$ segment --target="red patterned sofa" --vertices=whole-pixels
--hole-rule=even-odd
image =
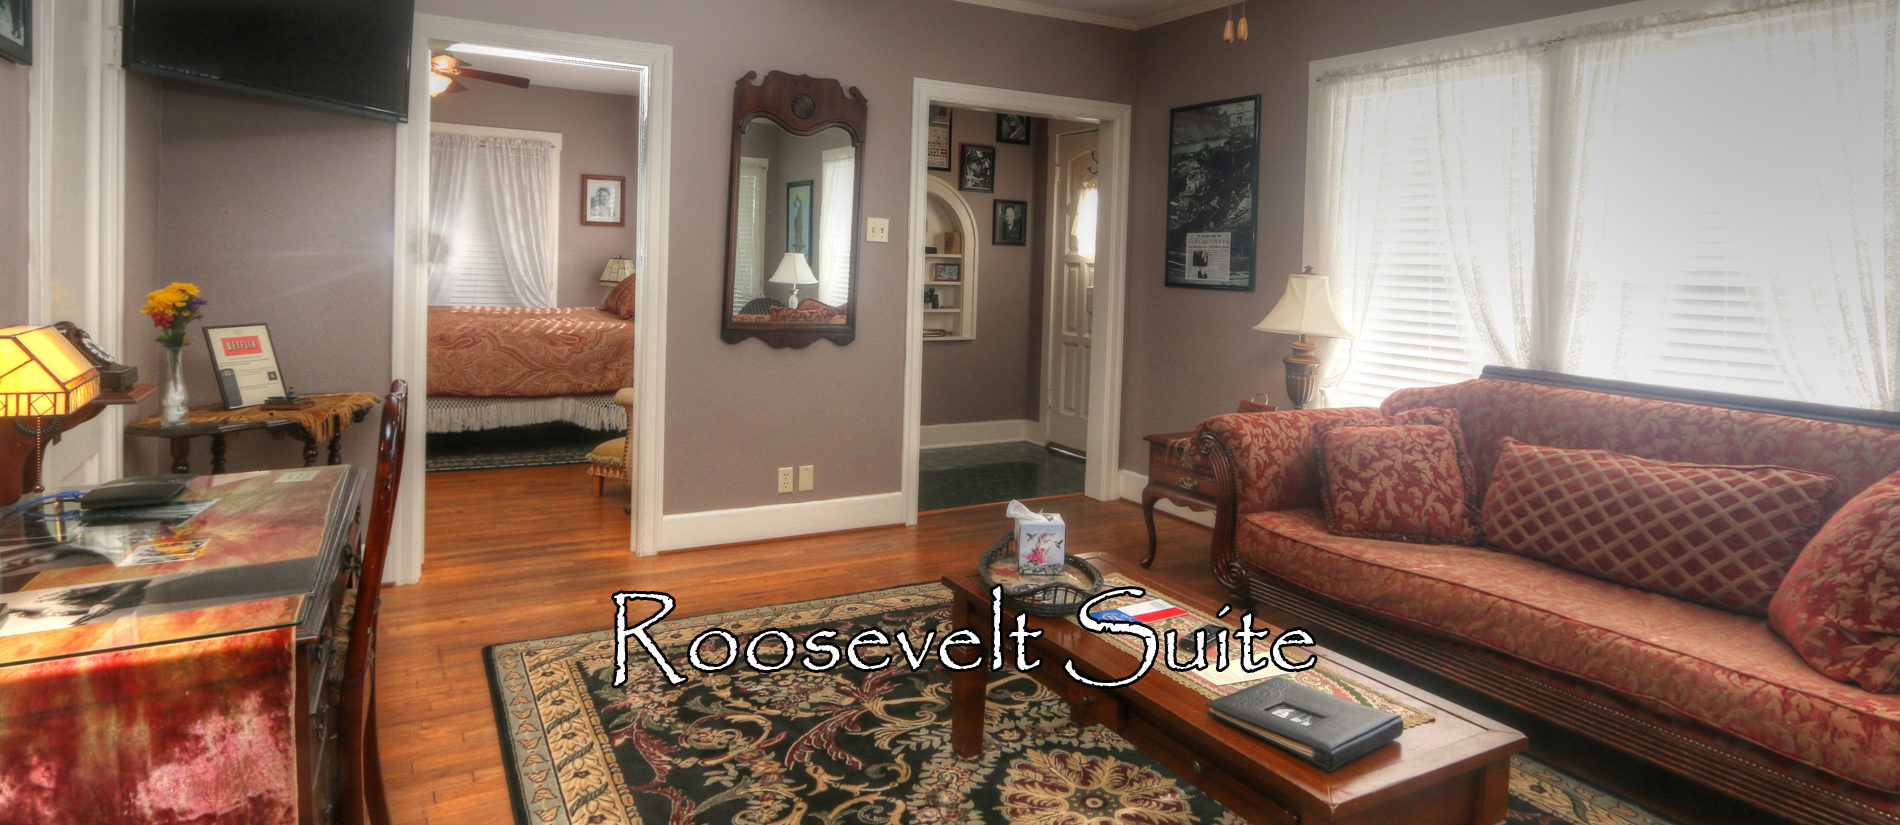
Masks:
[[[1481,547],[1350,538],[1330,533],[1321,517],[1316,425],[1330,421],[1360,422],[1425,406],[1457,409],[1479,491],[1488,487],[1506,435],[1535,446],[1604,450],[1666,461],[1791,467],[1834,476],[1841,485],[1820,502],[1828,513],[1900,468],[1900,415],[1799,405],[1495,368],[1476,381],[1396,393],[1380,408],[1229,414],[1203,423],[1196,445],[1222,487],[1212,558],[1217,578],[1240,598],[1275,606],[1800,823],[1900,823],[1900,694],[1872,692],[1818,673],[1760,616],[1737,613],[1599,579],[1523,555]]]

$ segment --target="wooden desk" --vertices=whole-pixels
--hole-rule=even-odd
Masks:
[[[173,473],[189,473],[190,444],[193,438],[208,437],[211,443],[212,474],[225,473],[226,439],[228,435],[248,430],[259,430],[270,433],[273,438],[295,437],[304,443],[302,457],[307,468],[317,463],[320,435],[297,418],[303,411],[282,411],[274,414],[254,407],[227,411],[220,405],[204,405],[191,408],[188,423],[175,427],[160,426],[156,415],[126,426],[125,433],[130,436],[169,439]],[[308,396],[316,402],[308,411],[324,418],[333,429],[321,441],[327,441],[329,465],[340,464],[340,441],[343,431],[352,423],[360,423],[378,401],[372,394],[320,394]]]
[[[180,500],[216,501],[184,523],[119,527],[11,517],[0,522],[0,722],[0,786],[30,791],[0,797],[0,821],[20,821],[24,812],[46,807],[57,821],[127,823],[152,821],[161,805],[177,820],[281,824],[326,822],[335,768],[334,701],[324,689],[333,669],[341,667],[326,639],[356,564],[359,472],[347,466],[199,477]],[[204,543],[197,556],[147,565],[119,564],[133,544],[149,540]],[[147,539],[126,538],[127,532],[150,532]]]
[[[1156,557],[1157,542],[1153,511],[1156,500],[1164,500],[1197,511],[1216,510],[1220,492],[1211,468],[1200,463],[1194,454],[1192,442],[1195,431],[1182,432],[1145,435],[1143,439],[1150,444],[1150,458],[1149,481],[1143,491],[1143,514],[1148,534],[1148,552],[1140,563],[1143,568],[1149,567]],[[1273,405],[1250,401],[1242,401],[1237,412],[1270,412],[1276,409]]]

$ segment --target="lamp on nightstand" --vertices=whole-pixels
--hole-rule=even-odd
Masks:
[[[779,284],[789,284],[793,287],[785,305],[795,308],[798,306],[798,286],[815,284],[819,282],[813,273],[804,253],[789,252],[784,255],[769,282]]]
[[[34,438],[31,479],[34,491],[38,491],[46,437],[57,434],[63,419],[91,402],[100,392],[99,370],[54,326],[15,326],[0,330],[0,418],[9,419],[21,434]]]
[[[1321,361],[1313,354],[1316,347],[1307,336],[1350,339],[1354,337],[1333,307],[1326,276],[1315,274],[1309,265],[1302,272],[1290,275],[1285,292],[1277,304],[1253,329],[1261,331],[1298,335],[1297,340],[1291,345],[1292,351],[1284,358],[1286,391],[1294,408],[1305,408],[1317,388]]]
[[[616,257],[608,261],[599,279],[600,286],[607,287],[616,286],[634,274],[633,260],[623,257]]]

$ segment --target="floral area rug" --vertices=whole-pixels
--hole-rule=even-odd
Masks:
[[[647,629],[686,682],[675,687],[635,642],[628,642],[626,685],[612,687],[616,647],[612,630],[491,646],[485,651],[517,821],[523,825],[607,825],[619,823],[912,823],[1090,825],[1188,825],[1240,820],[1104,727],[1073,727],[1065,702],[1024,674],[999,671],[991,680],[983,756],[960,760],[950,753],[950,674],[933,659],[915,671],[905,664],[865,673],[846,666],[818,673],[797,666],[765,673],[739,662],[724,670],[700,672],[688,664],[687,643],[708,628],[724,628],[744,645],[765,628],[784,629],[800,646],[811,631],[835,628],[841,641],[868,627],[921,639],[929,631],[949,632],[949,593],[939,585],[929,584],[662,622]],[[1668,825],[1664,821],[1534,759],[1521,756],[1513,764],[1508,822],[1514,825]],[[787,652],[775,637],[758,646],[758,659],[777,663]],[[710,665],[726,658],[722,641],[700,648]],[[860,649],[865,658],[902,654],[893,647]]]

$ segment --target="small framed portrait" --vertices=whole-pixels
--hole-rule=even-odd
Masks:
[[[1020,144],[1026,145],[1031,143],[1031,120],[1029,116],[1021,115],[998,114],[996,121],[996,141],[1000,143]]]
[[[32,0],[0,0],[0,57],[16,63],[32,64],[32,17],[31,10]]]
[[[994,192],[996,150],[994,146],[986,145],[964,144],[960,146],[961,171],[959,178],[959,189],[964,191],[985,192]]]
[[[933,264],[932,279],[938,282],[959,282],[961,266],[960,262],[938,262]]]
[[[1028,205],[1025,201],[997,199],[993,203],[993,232],[992,243],[996,245],[1019,246],[1026,245],[1026,227],[1028,220]]]
[[[808,261],[816,259],[812,257],[813,191],[814,183],[811,179],[787,183],[785,208],[786,224],[786,252],[805,254]]]
[[[951,127],[946,124],[932,124],[928,127],[927,146],[927,169],[931,171],[951,171],[950,147],[951,141]]]
[[[624,213],[624,189],[626,178],[622,176],[594,175],[582,174],[582,226],[607,226],[620,227],[625,226]]]

